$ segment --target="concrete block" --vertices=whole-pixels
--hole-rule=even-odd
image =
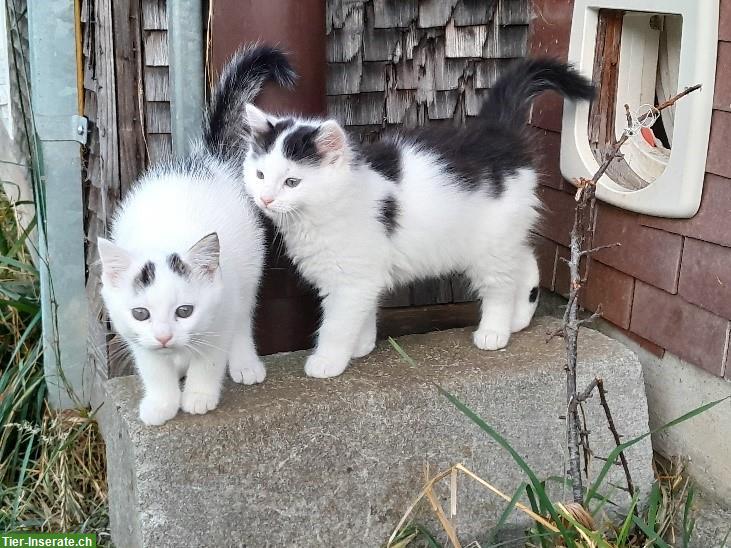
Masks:
[[[441,384],[476,411],[507,438],[542,478],[564,474],[564,421],[558,417],[565,414],[564,346],[560,339],[545,343],[546,331],[557,328],[557,319],[537,318],[531,328],[514,336],[506,351],[484,352],[473,347],[469,328],[402,337],[399,342],[419,366],[406,365],[389,345],[382,341],[372,355],[356,361],[340,378],[322,380],[304,377],[304,352],[268,357],[269,379],[261,386],[227,385],[219,409],[202,417],[181,414],[161,427],[146,427],[136,418],[141,386],[135,376],[109,380],[100,419],[108,445],[111,528],[116,546],[381,546],[423,485],[425,463],[433,473],[459,462],[509,494],[526,479],[509,455],[438,393],[433,383]],[[580,338],[580,386],[596,375],[604,377],[618,430],[626,440],[649,430],[642,369],[635,355],[623,345],[595,331],[584,330]],[[456,529],[466,544],[492,528],[505,503],[466,479],[459,479]],[[596,397],[585,405],[592,448],[596,456],[607,456],[613,445]],[[635,483],[647,492],[652,476],[649,437],[628,452]],[[610,480],[623,485],[620,467],[614,467]],[[598,458],[589,465],[595,475],[603,464]],[[446,503],[448,494],[438,492]]]

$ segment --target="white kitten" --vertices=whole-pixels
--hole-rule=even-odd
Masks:
[[[252,334],[252,317],[264,256],[264,235],[257,212],[245,195],[240,180],[240,164],[246,141],[225,122],[232,118],[240,119],[242,107],[255,96],[263,82],[270,78],[285,86],[292,82],[293,74],[286,60],[278,50],[261,47],[241,51],[227,66],[216,89],[204,130],[204,139],[187,159],[164,163],[151,169],[139,180],[121,205],[114,221],[111,241],[100,238],[98,244],[103,267],[102,295],[114,327],[129,345],[146,392],[139,407],[143,423],[159,425],[175,416],[179,408],[190,413],[203,414],[217,406],[227,361],[232,380],[247,384],[263,382],[266,371],[256,352]],[[187,377],[181,394],[180,377]]]
[[[250,105],[246,106],[253,139],[243,167],[247,190],[261,210],[271,218],[283,235],[289,253],[302,275],[316,286],[323,299],[323,319],[316,349],[306,362],[305,373],[315,377],[333,377],[343,372],[351,357],[363,356],[375,348],[377,303],[384,290],[422,278],[464,271],[482,300],[482,318],[473,340],[480,349],[494,350],[506,346],[511,333],[527,327],[537,306],[538,269],[528,238],[537,217],[536,174],[524,129],[531,98],[549,88],[574,99],[588,99],[594,94],[591,84],[568,66],[548,60],[524,61],[496,84],[478,116],[467,128],[428,129],[398,132],[371,146],[355,147],[337,122],[273,117]]]

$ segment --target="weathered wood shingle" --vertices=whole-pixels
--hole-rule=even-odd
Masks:
[[[332,114],[348,125],[369,126],[369,135],[373,125],[426,123],[431,120],[460,119],[478,112],[481,98],[512,59],[526,55],[529,12],[529,0],[362,0],[328,0],[328,51],[329,69],[327,90]]]

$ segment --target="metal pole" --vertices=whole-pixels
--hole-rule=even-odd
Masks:
[[[169,51],[172,140],[173,152],[177,155],[186,155],[189,151],[191,141],[200,135],[204,104],[204,32],[201,0],[168,0]]]
[[[28,10],[32,112],[40,149],[45,212],[39,211],[39,244],[43,259],[40,264],[44,343],[44,366],[50,403],[55,407],[70,407],[89,404],[91,372],[87,364],[88,317],[85,290],[85,267],[80,145],[86,139],[86,120],[78,115],[74,0],[46,0],[42,2],[28,1]]]

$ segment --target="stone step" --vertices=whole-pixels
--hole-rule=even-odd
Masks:
[[[260,386],[227,385],[219,408],[203,417],[181,414],[162,427],[145,427],[136,416],[141,387],[136,376],[109,380],[100,420],[107,443],[112,536],[117,546],[381,546],[424,484],[424,465],[434,473],[460,462],[509,495],[526,478],[505,451],[436,391],[435,382],[456,395],[506,437],[541,477],[562,476],[564,468],[565,373],[563,340],[546,341],[546,332],[557,327],[557,319],[542,316],[527,330],[515,335],[505,351],[483,352],[471,345],[471,329],[462,329],[401,337],[399,343],[419,365],[415,368],[405,363],[385,340],[370,356],[356,361],[341,377],[327,380],[309,379],[303,373],[305,352],[268,357],[268,379]],[[648,419],[642,371],[636,356],[623,345],[595,331],[583,330],[580,340],[580,387],[596,375],[604,377],[618,430],[627,439],[648,431]],[[456,525],[460,536],[468,542],[489,532],[506,503],[465,478],[459,478]],[[604,457],[614,447],[596,397],[585,404],[593,454]],[[650,438],[628,451],[635,483],[645,489],[652,480]],[[621,469],[615,466],[609,480],[624,485]],[[589,472],[596,474],[604,462],[595,459]],[[447,491],[438,491],[446,502]],[[427,508],[421,518],[429,521]]]

